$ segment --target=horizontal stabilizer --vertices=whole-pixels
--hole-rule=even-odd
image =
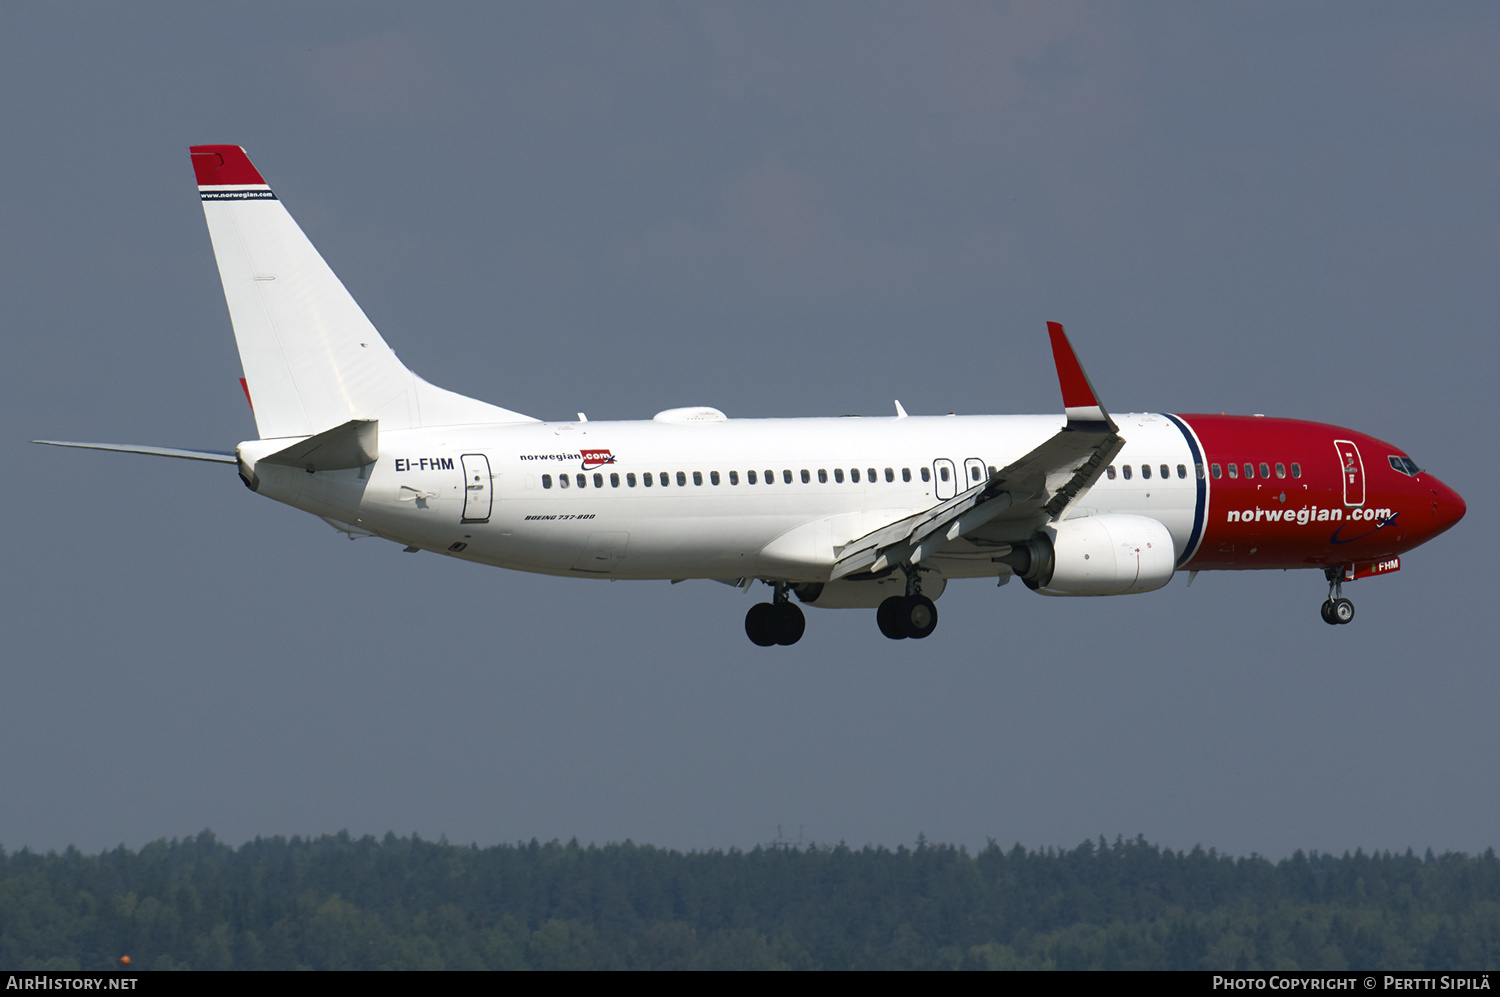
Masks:
[[[227,463],[236,463],[236,457],[234,452],[193,450],[174,448],[113,444],[45,440],[34,440],[30,442],[39,444],[153,455],[193,460]]]
[[[378,460],[378,420],[352,420],[332,429],[308,438],[263,458],[258,462],[317,471],[359,468]]]

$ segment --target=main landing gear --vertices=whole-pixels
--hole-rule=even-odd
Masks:
[[[1344,572],[1343,565],[1325,569],[1325,575],[1329,583],[1329,597],[1321,606],[1321,614],[1324,621],[1332,626],[1350,623],[1355,616],[1355,608],[1352,601],[1342,596],[1341,588]]]
[[[937,611],[932,600],[922,595],[920,591],[920,578],[916,568],[906,568],[907,584],[907,594],[903,596],[893,596],[883,601],[877,609],[877,624],[882,634],[892,640],[908,638],[919,639],[929,636],[935,629],[937,622]]]
[[[758,646],[793,645],[801,639],[805,630],[806,620],[800,608],[789,601],[788,586],[786,582],[775,582],[774,587],[775,592],[772,603],[760,603],[751,607],[746,616],[745,627],[748,638]]]

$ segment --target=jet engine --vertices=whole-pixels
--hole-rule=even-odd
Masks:
[[[1108,514],[1067,520],[1047,526],[1030,540],[1013,546],[1012,552],[1000,559],[1032,590],[1049,596],[1096,596],[1142,593],[1166,586],[1175,570],[1175,554],[1171,534],[1160,522],[1146,517]]]
[[[893,571],[879,578],[844,579],[823,583],[796,583],[791,588],[802,603],[819,608],[878,608],[882,601],[893,596],[903,596],[906,592],[906,577],[901,571]],[[933,600],[939,598],[946,586],[946,578],[936,570],[923,568],[920,572],[922,594]]]

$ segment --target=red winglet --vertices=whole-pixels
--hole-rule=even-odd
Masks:
[[[1068,340],[1061,324],[1050,320],[1047,324],[1065,408],[1098,406],[1097,398]]]
[[[200,186],[216,186],[249,184],[262,185],[266,183],[249,159],[242,147],[231,145],[204,145],[189,147],[197,181]]]

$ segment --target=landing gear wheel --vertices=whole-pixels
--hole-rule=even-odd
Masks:
[[[768,632],[774,639],[774,643],[788,646],[797,643],[804,634],[806,623],[805,617],[799,607],[790,603],[779,603],[771,606],[771,612],[768,617]]]
[[[1348,624],[1354,618],[1355,610],[1352,601],[1342,596],[1342,582],[1351,565],[1333,566],[1325,569],[1325,576],[1329,584],[1328,599],[1322,604],[1321,611],[1323,620],[1332,625]]]
[[[937,611],[932,601],[919,593],[902,597],[895,613],[896,622],[903,636],[914,639],[920,639],[929,636],[937,625]]]
[[[745,619],[745,626],[746,634],[753,643],[763,647],[772,646],[777,642],[771,631],[770,622],[773,609],[772,603],[758,603],[750,608]]]
[[[877,610],[877,624],[882,634],[889,639],[898,640],[906,637],[897,624],[897,614],[904,597],[898,596],[893,596],[881,602]]]

